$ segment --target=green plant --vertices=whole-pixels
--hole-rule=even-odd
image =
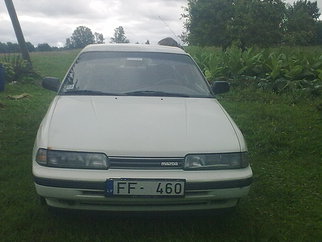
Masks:
[[[22,59],[20,55],[13,55],[5,54],[7,55],[3,55],[0,61],[5,67],[5,77],[8,82],[17,81],[22,81],[24,77],[32,75],[35,75],[35,73],[32,69],[31,65],[27,61]]]
[[[9,82],[14,80],[15,73],[14,69],[10,63],[4,62],[3,63],[0,59],[0,65],[1,63],[4,69],[4,76],[5,80]]]
[[[235,46],[233,46],[224,51],[220,49],[211,48],[191,47],[187,48],[187,50],[197,62],[208,80],[228,80],[236,86],[254,86],[263,89],[270,90],[277,93],[282,93],[289,92],[293,95],[300,95],[301,91],[306,93],[310,93],[314,96],[321,95],[322,65],[322,55],[320,55],[322,48],[318,47],[309,47],[304,49],[284,47],[282,48],[260,49],[251,48],[243,50]]]

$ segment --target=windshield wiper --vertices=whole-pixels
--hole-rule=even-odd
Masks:
[[[132,96],[161,96],[178,97],[190,97],[189,95],[180,93],[171,93],[159,91],[143,90],[145,91],[135,91],[124,93],[125,95]]]
[[[106,96],[119,96],[124,94],[116,93],[111,93],[99,91],[91,90],[68,90],[60,93],[62,94],[60,95],[90,95],[99,96],[97,95]]]

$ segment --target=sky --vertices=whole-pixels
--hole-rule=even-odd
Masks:
[[[176,36],[180,35],[184,30],[184,21],[180,15],[185,12],[183,8],[187,6],[187,0],[54,0],[13,0],[18,17],[26,40],[35,45],[42,43],[47,43],[51,45],[60,47],[64,46],[66,38],[70,37],[77,26],[87,26],[94,32],[102,33],[107,44],[113,35],[114,29],[120,26],[124,28],[126,37],[133,43],[143,43],[149,40],[151,44],[155,44],[161,39],[167,37],[172,37],[181,42]],[[4,1],[0,1],[0,42],[17,42],[14,32]],[[319,8],[322,9],[322,0],[317,0]],[[294,0],[287,0],[291,4]]]

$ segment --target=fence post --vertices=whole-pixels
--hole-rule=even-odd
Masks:
[[[3,66],[0,62],[0,92],[4,91],[5,87],[5,80],[4,73],[5,71]]]

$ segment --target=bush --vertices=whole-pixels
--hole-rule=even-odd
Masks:
[[[4,75],[5,81],[13,81],[14,79],[14,77],[15,73],[13,68],[11,64],[4,62],[0,61],[0,65],[1,63],[4,69]]]
[[[26,61],[24,60],[18,55],[12,56],[14,55],[2,55],[0,59],[0,63],[4,66],[5,72],[5,79],[7,82],[20,81],[21,81],[26,77],[35,75],[30,64]]]
[[[296,93],[303,91],[315,95],[320,95],[322,92],[322,57],[320,47],[296,48],[283,47],[285,48],[259,49],[250,48],[245,50],[233,46],[225,50],[195,47],[188,47],[187,50],[197,62],[207,79],[212,81],[217,80],[229,80],[233,85],[242,86],[255,86],[259,88],[279,93],[289,92]]]

